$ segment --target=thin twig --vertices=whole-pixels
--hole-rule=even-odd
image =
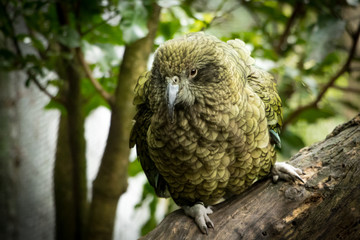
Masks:
[[[360,33],[360,24],[359,24],[356,32],[352,37],[353,40],[351,48],[347,59],[343,66],[332,76],[326,85],[324,85],[319,94],[315,100],[305,105],[298,108],[287,117],[284,122],[282,126],[284,130],[290,122],[291,122],[299,115],[304,111],[312,108],[316,108],[329,88],[332,87],[337,79],[346,72],[349,71],[350,65],[355,55]]]
[[[1,2],[0,0],[0,7],[2,10],[5,18],[8,23],[9,27],[10,36],[11,40],[12,41],[15,48],[16,53],[21,59],[23,58],[21,50],[18,42],[16,38],[16,34],[15,29],[13,25],[14,19],[11,19],[11,18],[8,13],[7,9],[7,5],[3,4],[2,0]]]
[[[16,37],[16,33],[13,25],[14,19],[11,19],[7,11],[6,5],[3,5],[1,1],[0,4],[3,9],[3,12],[6,19],[7,20],[10,27],[10,35],[11,41],[12,41],[15,48],[16,53],[21,61],[23,62],[24,60],[24,56],[23,56],[21,48],[17,38]],[[42,92],[53,100],[63,104],[64,102],[63,100],[57,97],[52,95],[46,88],[47,87],[42,86],[36,77],[31,71],[29,68],[26,72],[30,80],[35,83],[35,84],[39,89]],[[21,62],[21,67],[23,67],[23,63],[22,64]]]
[[[347,92],[351,92],[360,94],[360,89],[356,88],[347,87],[343,87],[336,85],[334,85],[330,87],[343,91]]]
[[[215,23],[220,23],[221,19],[224,19],[230,15],[228,14],[230,14],[238,8],[236,6],[239,4],[235,4],[233,7],[226,11],[221,13],[220,15],[220,13],[223,7],[227,0],[223,0],[219,5],[215,11],[214,10],[214,15],[215,15],[211,20],[210,22],[205,24],[205,26],[201,28],[201,31],[204,31],[209,28]]]
[[[94,78],[91,70],[89,66],[86,62],[80,48],[76,48],[76,54],[84,70],[87,77],[93,85],[98,93],[108,102],[110,106],[113,106],[114,101],[114,97],[106,91],[98,81]]]
[[[351,67],[350,69],[349,67],[349,72],[355,72],[360,71],[360,67]]]
[[[88,29],[80,33],[81,36],[85,36],[86,35],[95,29],[106,23],[112,19],[118,16],[118,14],[119,13],[115,12],[114,15],[113,15],[94,25]]]
[[[261,19],[257,14],[255,11],[253,11],[252,7],[251,7],[248,5],[252,3],[249,1],[242,0],[241,3],[242,5],[248,13],[249,13],[253,20],[255,25],[263,30],[262,31],[262,32],[265,37],[266,37],[269,42],[272,42],[273,40],[273,38],[269,32],[268,30],[267,32],[266,26],[268,25],[266,21],[264,23]]]
[[[298,1],[294,7],[294,9],[291,15],[286,24],[284,32],[282,34],[279,39],[278,43],[275,47],[275,52],[280,55],[281,54],[286,43],[288,37],[292,28],[295,23],[295,21],[302,12],[304,4],[303,1]]]
[[[65,104],[65,100],[60,98],[53,95],[48,91],[46,87],[45,87],[40,83],[36,77],[31,71],[29,68],[26,72],[32,82],[36,83],[35,84],[38,88],[41,91],[46,95],[53,100],[62,104]]]

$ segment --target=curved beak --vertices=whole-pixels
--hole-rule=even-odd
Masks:
[[[172,82],[169,82],[167,86],[167,95],[168,111],[170,119],[173,124],[174,121],[174,114],[175,100],[176,100],[179,89],[179,85]]]

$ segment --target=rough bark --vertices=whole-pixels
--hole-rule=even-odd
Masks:
[[[269,179],[256,183],[248,190],[242,194],[219,204],[213,207],[214,213],[210,216],[215,225],[215,229],[210,229],[208,236],[202,234],[191,219],[184,215],[183,210],[178,210],[170,214],[160,223],[158,227],[141,239],[274,239],[358,239],[360,234],[360,113],[351,121],[339,126],[323,141],[301,150],[290,160],[291,164],[304,170],[302,178],[306,180],[306,184],[281,182],[275,184]]]
[[[98,174],[93,184],[93,196],[90,208],[89,216],[88,231],[87,235],[88,239],[112,239],[113,229],[117,205],[120,195],[126,191],[127,185],[127,171],[129,152],[128,144],[134,108],[132,104],[133,92],[136,81],[141,74],[146,71],[147,61],[152,50],[157,28],[160,12],[160,7],[154,3],[151,15],[148,22],[149,34],[144,38],[140,39],[126,47],[121,66],[115,96],[114,106],[112,106],[112,112],[111,121],[107,143],[101,162]]]

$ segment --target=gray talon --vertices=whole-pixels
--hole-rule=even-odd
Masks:
[[[287,181],[294,181],[297,179],[304,183],[306,182],[298,175],[301,174],[302,174],[302,170],[298,168],[291,166],[291,165],[284,162],[276,162],[272,169],[273,181],[276,182],[277,182],[278,179],[283,179]]]
[[[185,212],[185,214],[193,218],[198,226],[202,233],[207,234],[208,234],[208,228],[214,228],[214,224],[208,216],[208,214],[212,214],[213,212],[210,207],[206,207],[201,203],[197,203],[192,206],[193,207],[187,206],[182,206],[182,207]]]

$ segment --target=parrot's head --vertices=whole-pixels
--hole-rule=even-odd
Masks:
[[[167,104],[167,109],[171,121],[173,121],[175,108],[176,106],[191,107],[198,101],[202,99],[209,94],[213,94],[219,83],[226,79],[226,73],[229,66],[224,58],[224,47],[225,43],[212,36],[201,33],[193,33],[177,39],[167,41],[158,48],[155,54],[152,70],[153,79],[162,90],[163,99]]]

